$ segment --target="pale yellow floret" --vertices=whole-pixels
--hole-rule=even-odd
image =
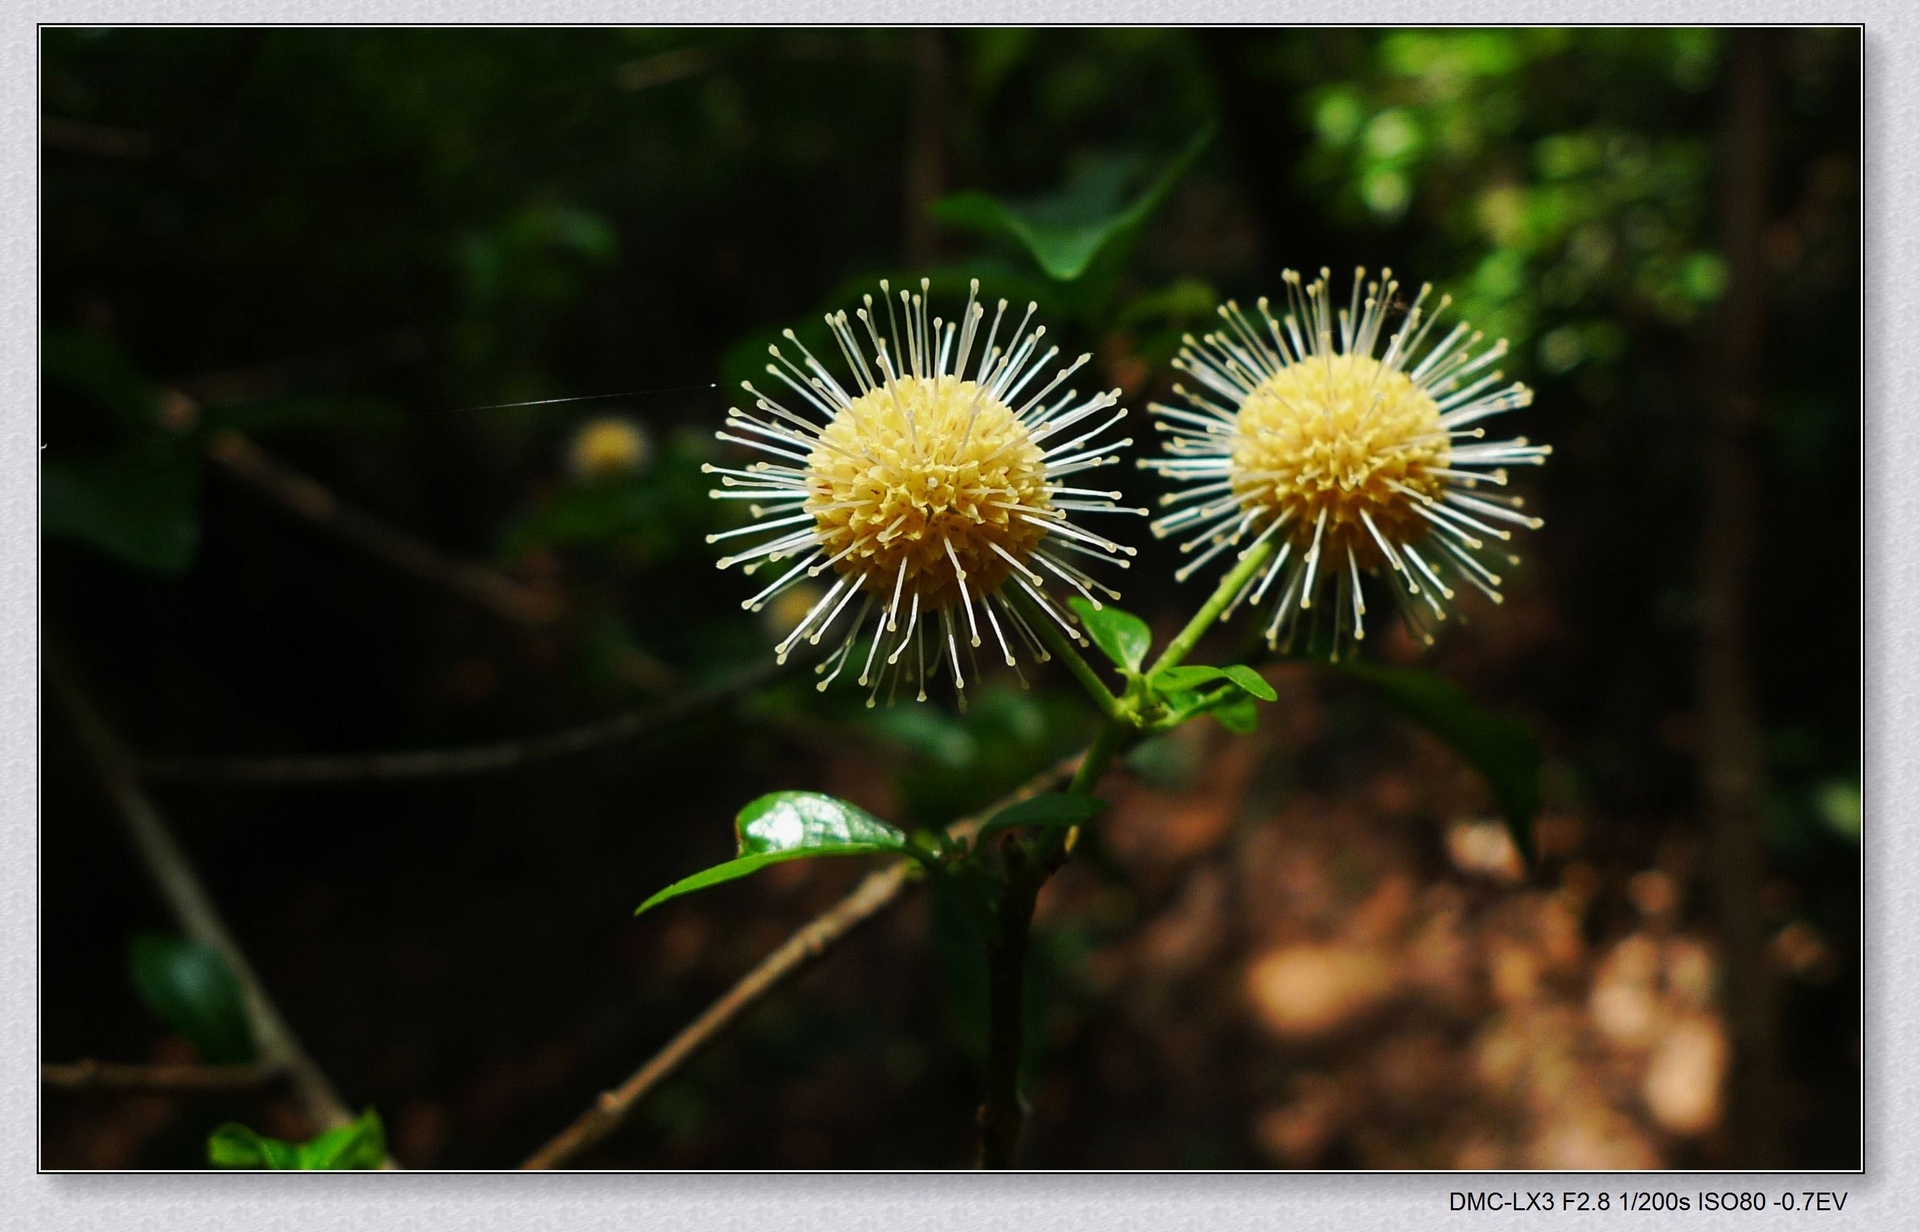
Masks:
[[[575,473],[587,479],[616,476],[640,469],[647,461],[648,443],[642,429],[627,419],[610,416],[590,420],[578,430],[572,439],[569,451],[569,461]]]
[[[917,594],[922,608],[947,608],[962,599],[955,566],[964,571],[965,588],[975,600],[999,587],[1014,569],[1006,555],[1024,565],[1046,532],[1042,521],[1051,513],[1042,452],[1009,408],[968,379],[908,377],[855,398],[825,427],[808,460],[806,510],[815,517],[818,542],[840,572],[854,577],[885,603],[899,587],[906,603]]]
[[[1367,356],[1319,355],[1286,366],[1260,384],[1244,401],[1237,415],[1231,446],[1233,491],[1243,507],[1291,514],[1287,533],[1303,550],[1314,540],[1323,512],[1326,518],[1322,550],[1341,560],[1350,547],[1363,568],[1386,561],[1361,515],[1365,514],[1390,544],[1422,538],[1428,526],[1413,506],[1444,495],[1450,448],[1436,403],[1406,376]]]

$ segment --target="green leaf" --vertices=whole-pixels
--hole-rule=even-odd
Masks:
[[[160,391],[115,343],[96,333],[63,329],[48,329],[42,337],[42,371],[47,380],[85,394],[115,413],[127,426],[139,429],[154,429]]]
[[[1144,226],[1212,138],[1212,126],[1201,131],[1146,190],[1129,202],[1124,199],[1124,189],[1137,170],[1137,161],[1116,155],[1090,163],[1057,195],[1023,201],[1004,201],[982,192],[970,192],[944,198],[930,208],[936,221],[989,236],[1012,240],[1023,248],[1048,277],[1063,283],[1081,279],[1099,262],[1110,265],[1123,261]]]
[[[1270,684],[1253,669],[1245,665],[1235,664],[1226,666],[1223,670],[1227,678],[1240,687],[1244,692],[1262,701],[1273,702],[1277,700],[1277,693]]]
[[[743,808],[736,821],[740,856],[683,879],[654,894],[636,910],[636,915],[672,898],[749,875],[772,864],[800,858],[870,854],[918,854],[901,831],[849,803],[819,792],[783,791],[762,796]]]
[[[906,841],[903,832],[850,803],[822,793],[783,790],[757,798],[743,809],[737,818],[736,829],[742,855],[792,852],[806,853],[830,846],[862,846],[880,850],[902,850]]]
[[[1146,623],[1136,616],[1116,607],[1105,605],[1096,609],[1086,598],[1076,597],[1070,601],[1070,605],[1096,646],[1114,663],[1128,671],[1138,671],[1151,644],[1151,632]]]
[[[1027,798],[999,812],[981,827],[978,837],[983,841],[990,833],[1016,826],[1079,826],[1104,811],[1107,806],[1105,802],[1090,796],[1073,793],[1044,793]]]
[[[170,934],[140,933],[131,940],[130,955],[131,974],[143,1000],[192,1043],[202,1060],[209,1064],[241,1063],[255,1059],[256,1049],[239,981],[221,955],[209,946]]]
[[[1263,701],[1277,701],[1277,694],[1270,684],[1249,666],[1235,664],[1224,667],[1185,665],[1163,670],[1155,676],[1154,683],[1168,692],[1193,690],[1213,680],[1221,679],[1229,681],[1244,692]]]
[[[208,1160],[211,1165],[218,1168],[292,1170],[299,1169],[299,1150],[298,1145],[266,1137],[243,1125],[229,1122],[219,1126],[208,1138]]]
[[[1862,802],[1859,784],[1850,781],[1836,780],[1822,785],[1815,794],[1816,809],[1821,819],[1831,831],[1850,842],[1857,844],[1860,840],[1862,825]]]
[[[368,1109],[355,1123],[325,1132],[299,1147],[300,1168],[304,1170],[371,1170],[380,1168],[386,1156],[386,1144],[383,1124],[375,1111]]]
[[[1390,705],[1446,743],[1485,778],[1503,813],[1517,848],[1530,864],[1533,856],[1532,821],[1538,808],[1540,755],[1537,743],[1531,731],[1520,720],[1484,711],[1448,681],[1425,671],[1349,662],[1339,668],[1348,675],[1372,685]]]
[[[197,505],[200,473],[198,459],[182,448],[150,447],[129,450],[113,457],[47,460],[41,468],[42,529],[45,534],[82,541],[134,567],[169,574],[183,573],[192,562],[199,540]]]
[[[1224,670],[1217,667],[1198,665],[1184,665],[1162,670],[1154,676],[1154,683],[1166,692],[1191,691],[1213,680],[1226,678]]]
[[[1245,734],[1256,730],[1258,721],[1257,707],[1254,698],[1241,693],[1223,704],[1211,708],[1207,711],[1228,731]]]
[[[267,1137],[243,1125],[231,1122],[220,1125],[208,1138],[208,1158],[211,1165],[222,1168],[286,1170],[371,1170],[381,1168],[387,1154],[384,1127],[376,1111],[369,1109],[353,1124],[329,1130],[304,1143],[297,1144]]]

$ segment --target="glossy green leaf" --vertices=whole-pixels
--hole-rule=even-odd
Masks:
[[[231,1122],[220,1125],[208,1138],[208,1158],[211,1165],[222,1168],[281,1170],[371,1170],[381,1168],[386,1158],[386,1142],[383,1123],[375,1111],[370,1108],[353,1124],[329,1130],[306,1142],[297,1144],[267,1137],[243,1125]]]
[[[1155,683],[1168,692],[1193,690],[1213,680],[1227,680],[1255,698],[1270,702],[1277,699],[1277,694],[1269,683],[1250,667],[1237,664],[1224,667],[1197,665],[1185,665],[1163,670],[1155,676]]]
[[[1145,225],[1200,154],[1211,137],[1211,128],[1201,131],[1143,192],[1129,201],[1124,197],[1127,184],[1136,177],[1137,163],[1124,157],[1111,157],[1088,164],[1059,194],[1021,201],[1003,201],[986,193],[970,192],[944,198],[931,208],[933,218],[948,225],[1012,241],[1024,249],[1047,276],[1061,283],[1082,279],[1103,257],[1108,264],[1123,259]]]
[[[758,797],[741,811],[735,824],[741,855],[817,850],[829,846],[864,846],[879,850],[901,850],[906,838],[900,830],[846,801],[820,793],[800,791],[781,791]]]
[[[1540,752],[1532,732],[1519,720],[1485,711],[1449,682],[1429,672],[1348,662],[1340,670],[1373,686],[1390,705],[1449,745],[1484,777],[1500,806],[1516,846],[1530,863],[1533,851],[1532,824],[1539,802]]]
[[[131,940],[130,962],[133,979],[144,1001],[192,1043],[202,1060],[209,1064],[241,1063],[255,1059],[256,1051],[240,983],[222,956],[209,946],[171,934],[140,933]]]
[[[41,470],[41,523],[44,534],[82,541],[136,568],[176,575],[192,564],[199,538],[197,507],[200,473],[198,459],[182,448],[153,446],[129,450],[115,456],[72,459],[48,458]]]
[[[900,830],[835,797],[813,792],[783,791],[762,796],[741,810],[736,825],[740,856],[673,883],[641,903],[636,915],[679,896],[746,876],[772,864],[802,858],[872,854],[917,854]]]
[[[980,828],[979,837],[983,840],[991,833],[1016,826],[1079,826],[1102,812],[1107,806],[1105,802],[1091,796],[1061,792],[1035,795],[1008,807],[995,815]]]
[[[1151,644],[1151,631],[1145,622],[1132,614],[1111,605],[1104,605],[1097,609],[1085,598],[1075,597],[1070,602],[1070,606],[1097,647],[1115,664],[1129,671],[1138,671]]]

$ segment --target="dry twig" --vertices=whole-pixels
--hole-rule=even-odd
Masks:
[[[100,1091],[172,1095],[255,1091],[284,1077],[287,1071],[281,1066],[264,1063],[212,1065],[188,1064],[134,1064],[103,1062],[89,1058],[70,1064],[42,1064],[41,1084],[52,1089],[77,1092]]]
[[[562,605],[554,595],[531,588],[487,567],[449,558],[418,539],[339,499],[326,487],[280,462],[239,432],[225,432],[212,439],[207,454],[233,474],[286,507],[402,573],[452,590],[513,621],[537,625],[552,623],[562,615]]]
[[[672,724],[750,692],[777,674],[780,667],[770,662],[717,685],[648,707],[628,711],[607,719],[540,736],[463,747],[402,752],[284,757],[161,757],[140,759],[136,766],[142,776],[152,780],[207,781],[240,784],[332,784],[389,781],[485,773],[511,769],[550,758],[596,751]]]
[[[58,656],[46,654],[46,677],[60,699],[126,825],[144,865],[185,935],[216,950],[230,967],[241,986],[253,1037],[263,1064],[283,1070],[303,1111],[319,1131],[349,1124],[355,1120],[337,1092],[290,1028],[238,945],[180,845],[149,798],[142,791],[125,748]]]
[[[820,957],[896,900],[909,881],[910,865],[903,860],[871,873],[834,907],[803,926],[683,1029],[617,1088],[603,1092],[585,1112],[520,1165],[525,1170],[558,1168],[607,1137],[627,1119],[639,1101],[772,989]],[[954,837],[970,837],[981,823],[1009,805],[1048,789],[1073,773],[1081,757],[1077,754],[1045,770],[987,809],[948,828]]]

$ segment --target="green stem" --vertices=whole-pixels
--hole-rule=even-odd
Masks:
[[[1067,859],[1073,833],[1051,830],[1026,846],[1010,835],[1004,842],[1005,876],[997,912],[998,934],[988,945],[989,1011],[985,1098],[979,1113],[980,1163],[983,1168],[1012,1167],[1024,1118],[1019,1091],[1019,1073],[1023,1047],[1026,962],[1037,896],[1047,880]],[[1125,699],[1115,696],[1097,676],[1059,626],[1043,613],[1037,613],[1036,626],[1046,644],[1058,655],[1096,703],[1105,720],[1067,790],[1089,796],[1118,752],[1143,729],[1133,688]],[[1210,598],[1166,648],[1148,674],[1178,665],[1275,550],[1271,540],[1254,546],[1221,581]]]
[[[1275,550],[1274,540],[1270,539],[1254,545],[1222,579],[1209,599],[1171,642],[1147,671],[1149,676],[1178,665],[1211,627],[1244,586],[1269,559]]]
[[[1032,610],[1035,606],[1028,603],[1033,618],[1030,622],[1055,656],[1060,659],[1093,700],[1103,716],[1110,723],[1123,721],[1120,701],[1100,679],[1056,621],[1044,612]]]

